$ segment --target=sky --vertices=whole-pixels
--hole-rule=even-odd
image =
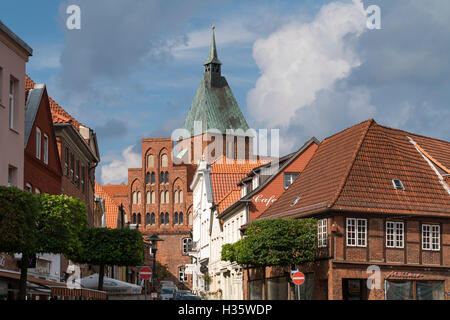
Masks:
[[[203,73],[203,63],[207,57],[212,25],[214,25],[218,54],[222,64],[222,70],[250,126],[255,129],[280,129],[280,155],[295,150],[313,136],[322,139],[371,117],[381,124],[444,140],[450,140],[450,60],[448,56],[450,49],[450,2],[441,0],[343,0],[337,1],[303,0],[190,1],[182,0],[95,0],[42,1],[16,0],[0,2],[0,20],[33,48],[33,55],[27,65],[27,73],[36,82],[46,84],[49,93],[64,109],[97,133],[101,160],[96,172],[96,179],[103,184],[127,182],[127,168],[141,166],[140,142],[143,137],[169,137],[173,130],[182,126]],[[81,8],[81,30],[71,30],[66,27],[67,7],[74,4]],[[381,29],[367,29],[365,10],[370,5],[379,5],[381,16]]]

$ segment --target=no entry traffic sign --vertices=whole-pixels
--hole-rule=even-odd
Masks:
[[[145,266],[141,268],[140,267],[139,274],[140,278],[146,280],[147,280],[151,279],[152,275],[152,269],[150,267],[146,266]]]
[[[293,279],[294,284],[299,285],[303,284],[305,280],[305,275],[301,272],[295,272],[292,276],[292,281]]]

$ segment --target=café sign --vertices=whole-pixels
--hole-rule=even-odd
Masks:
[[[258,194],[253,198],[255,203],[264,203],[266,206],[267,207],[271,205],[271,204],[277,200],[274,194],[267,198],[262,194]]]

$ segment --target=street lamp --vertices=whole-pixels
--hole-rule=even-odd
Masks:
[[[150,237],[146,238],[146,241],[150,241],[151,243],[151,249],[153,257],[153,275],[151,281],[152,289],[152,293],[154,290],[154,280],[156,273],[156,258],[157,248],[157,244],[159,241],[163,241],[163,239],[159,238],[157,234],[154,234]]]

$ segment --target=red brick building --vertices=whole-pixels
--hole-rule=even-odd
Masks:
[[[61,181],[62,173],[55,133],[54,133],[52,117],[47,92],[45,85],[41,85],[35,84],[33,88],[28,89],[26,93],[27,99],[26,107],[25,126],[24,180],[24,188],[30,192],[39,193],[46,193],[56,195],[61,193]]]
[[[263,213],[260,219],[314,217],[318,219],[318,252],[316,262],[298,268],[306,274],[306,282],[300,289],[302,298],[320,299],[450,299],[450,191],[448,179],[450,172],[450,143],[383,126],[371,119],[336,134],[323,141],[304,170],[288,190],[268,209]],[[285,289],[285,297],[298,298],[285,276],[286,269],[273,268],[267,270],[265,277]],[[247,297],[255,296],[255,291],[264,296],[268,286],[257,285],[263,280],[263,275],[255,269],[245,274],[248,284]]]

